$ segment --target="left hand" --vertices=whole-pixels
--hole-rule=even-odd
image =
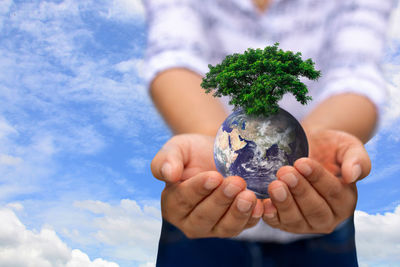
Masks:
[[[353,214],[357,200],[357,190],[355,182],[367,176],[371,168],[371,163],[368,155],[361,141],[353,135],[338,130],[317,130],[307,134],[310,150],[309,158],[302,158],[296,161],[294,166],[284,166],[277,173],[277,180],[270,184],[268,189],[271,199],[264,199],[264,213],[263,220],[272,227],[294,233],[331,233],[337,225]]]

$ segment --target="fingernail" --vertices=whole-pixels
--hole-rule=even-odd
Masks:
[[[276,216],[277,211],[275,207],[274,206],[271,201],[269,201],[264,203],[264,216],[266,216],[268,218],[272,218]]]
[[[220,180],[214,177],[209,177],[204,184],[204,188],[208,190],[212,190],[216,188],[219,184]]]
[[[287,197],[287,193],[285,189],[281,186],[279,187],[278,187],[272,190],[272,194],[275,200],[280,201],[278,202],[283,202]]]
[[[284,175],[280,178],[280,179],[284,181],[290,188],[294,188],[297,185],[298,181],[297,177],[293,174],[292,173],[288,173]]]
[[[237,207],[239,211],[244,212],[248,212],[250,209],[252,205],[252,202],[249,201],[244,199],[239,199],[237,203]]]
[[[263,209],[262,205],[257,205],[256,203],[256,205],[253,212],[252,217],[255,218],[260,218],[263,214]]]
[[[305,176],[307,176],[311,175],[312,171],[311,167],[307,164],[306,163],[302,163],[300,164],[296,167],[301,173],[302,174]]]
[[[352,178],[351,182],[355,182],[360,176],[362,172],[361,166],[358,164],[357,164],[353,166],[352,171]]]
[[[229,183],[224,189],[223,191],[226,196],[230,198],[234,196],[235,195],[240,192],[241,188],[238,186],[232,183]]]
[[[171,178],[172,170],[172,165],[171,167],[170,163],[164,163],[164,164],[161,169],[161,173],[163,177],[164,178],[169,179]]]
[[[263,215],[269,219],[271,219],[275,217],[275,213],[266,213]]]

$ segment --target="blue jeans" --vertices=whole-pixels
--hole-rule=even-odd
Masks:
[[[214,238],[196,239],[189,239],[178,229],[166,221],[163,221],[158,253],[157,262],[158,267],[236,267],[290,267],[295,266],[318,267],[349,267],[358,266],[355,245],[353,218],[350,218],[344,225],[330,234],[312,238],[304,239],[285,244],[269,242],[253,242]]]

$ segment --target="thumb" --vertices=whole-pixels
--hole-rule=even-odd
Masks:
[[[367,152],[363,145],[358,139],[357,142],[352,143],[343,148],[343,152],[338,154],[343,156],[337,159],[341,165],[341,169],[342,175],[344,182],[348,183],[352,183],[362,179],[367,176],[370,172],[371,168],[371,162]]]
[[[151,163],[151,170],[154,177],[162,181],[169,183],[173,183],[177,182],[181,179],[184,167],[187,161],[187,155],[190,148],[189,143],[183,135],[177,135],[170,139],[160,150],[153,159]]]

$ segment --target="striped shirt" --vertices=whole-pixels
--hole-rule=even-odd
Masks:
[[[279,105],[300,120],[322,101],[335,94],[354,93],[367,97],[375,104],[381,114],[386,98],[386,89],[381,66],[390,13],[396,0],[335,0],[331,1],[313,0],[273,0],[265,12],[259,11],[251,0],[145,0],[148,29],[148,42],[145,60],[145,80],[148,86],[158,73],[172,67],[183,67],[196,72],[203,76],[208,70],[208,64],[216,65],[228,54],[242,52],[248,48],[261,48],[279,42],[282,49],[302,53],[303,59],[312,58],[316,65],[316,69],[321,70],[322,76],[317,82],[301,80],[306,84],[313,99],[308,105],[303,106],[290,94],[284,96]],[[238,238],[286,242],[307,236],[291,234],[270,228],[263,222],[253,228],[245,231]]]

